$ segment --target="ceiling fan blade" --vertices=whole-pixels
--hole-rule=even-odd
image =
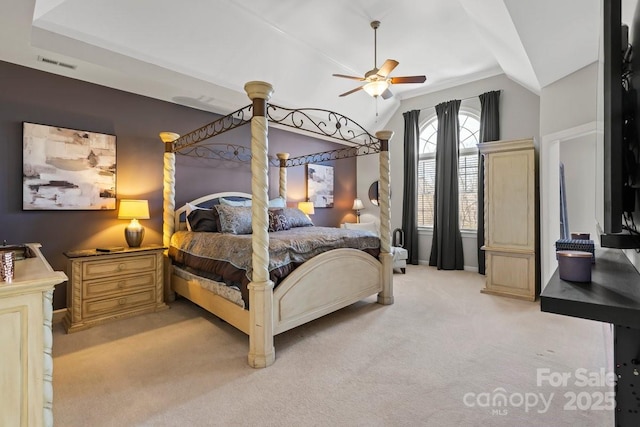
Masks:
[[[351,79],[360,81],[364,81],[365,79],[362,77],[351,76],[347,75],[339,74],[333,74],[333,76],[338,77]]]
[[[378,76],[385,78],[398,66],[399,62],[391,59],[387,59],[380,68],[377,73]]]
[[[398,77],[394,77],[390,79],[392,84],[413,83],[422,83],[426,81],[426,76],[422,75],[423,76],[410,76]]]
[[[387,99],[392,97],[393,95],[391,91],[387,88],[380,96],[384,99]]]
[[[343,97],[344,96],[349,95],[362,89],[364,88],[361,86],[359,87],[358,87],[342,94],[340,95],[339,96],[339,97]]]

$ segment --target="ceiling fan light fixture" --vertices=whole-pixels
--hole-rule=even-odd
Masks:
[[[417,76],[389,77],[393,70],[399,65],[398,61],[391,59],[387,59],[378,69],[377,64],[377,29],[380,25],[380,21],[372,21],[371,26],[374,30],[374,67],[365,73],[364,77],[359,77],[341,74],[333,74],[333,76],[366,82],[364,85],[338,95],[341,97],[349,95],[358,91],[363,90],[371,96],[375,98],[380,97],[387,99],[391,98],[393,95],[389,88],[391,85],[407,83],[422,83],[426,80],[426,76]]]
[[[385,79],[386,80],[380,80],[372,81],[364,85],[363,89],[372,97],[377,97],[386,91],[389,87],[389,81]]]

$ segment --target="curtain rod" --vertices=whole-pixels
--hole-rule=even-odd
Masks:
[[[467,98],[458,99],[462,102],[463,101],[472,99],[476,98],[480,99],[479,98],[480,95],[474,95],[476,96],[465,97]],[[421,111],[432,108],[435,108],[436,105],[440,104],[439,102],[438,104],[431,106],[422,108],[417,111]],[[498,92],[502,92],[502,90],[497,90]],[[445,102],[449,102],[447,101],[442,101]],[[490,92],[492,91],[487,91]]]
[[[478,98],[477,94],[476,96],[467,97],[465,98],[459,99],[461,102],[467,100],[473,99],[474,98]],[[425,107],[418,110],[421,111],[432,108],[435,108],[435,106],[441,104],[439,103],[433,106]],[[442,101],[445,102],[449,102],[447,101]]]

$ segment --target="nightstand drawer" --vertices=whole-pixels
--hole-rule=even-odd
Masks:
[[[150,289],[145,291],[111,298],[94,301],[83,301],[83,317],[90,318],[106,314],[111,316],[119,311],[126,311],[126,310],[141,306],[147,306],[154,303],[155,297],[154,289]]]
[[[83,279],[88,280],[114,276],[115,275],[125,275],[134,272],[138,272],[146,270],[154,270],[156,267],[156,257],[153,255],[142,255],[140,256],[131,256],[101,261],[93,260],[83,263]]]
[[[145,288],[152,288],[156,283],[156,276],[155,271],[149,271],[138,275],[118,277],[114,279],[91,281],[85,282],[83,288],[83,299],[88,299],[109,296],[110,294],[126,292],[134,290],[141,290]]]

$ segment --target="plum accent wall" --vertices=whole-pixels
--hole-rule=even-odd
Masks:
[[[4,240],[9,244],[36,242],[43,244],[42,251],[55,270],[65,270],[66,263],[65,251],[105,246],[126,245],[123,232],[128,221],[118,220],[116,211],[22,211],[22,121],[117,135],[117,198],[148,199],[151,219],[141,221],[146,230],[144,243],[162,243],[162,188],[163,146],[157,134],[162,131],[172,131],[182,134],[215,120],[218,116],[214,114],[0,61],[0,202],[0,245]],[[248,165],[226,162],[214,162],[177,156],[176,206],[207,193],[221,191],[250,191],[250,174]],[[312,219],[316,225],[336,226],[345,221],[356,222],[351,208],[356,192],[356,158],[326,163],[335,167],[335,208],[317,209]],[[290,152],[292,156],[334,149],[338,144],[276,129],[270,128],[269,153]],[[288,168],[288,201],[291,206],[306,198],[306,167]],[[249,127],[245,126],[222,135],[220,142],[249,146]],[[57,286],[54,295],[54,309],[66,308],[66,283]],[[277,197],[278,168],[270,170],[270,197]]]

